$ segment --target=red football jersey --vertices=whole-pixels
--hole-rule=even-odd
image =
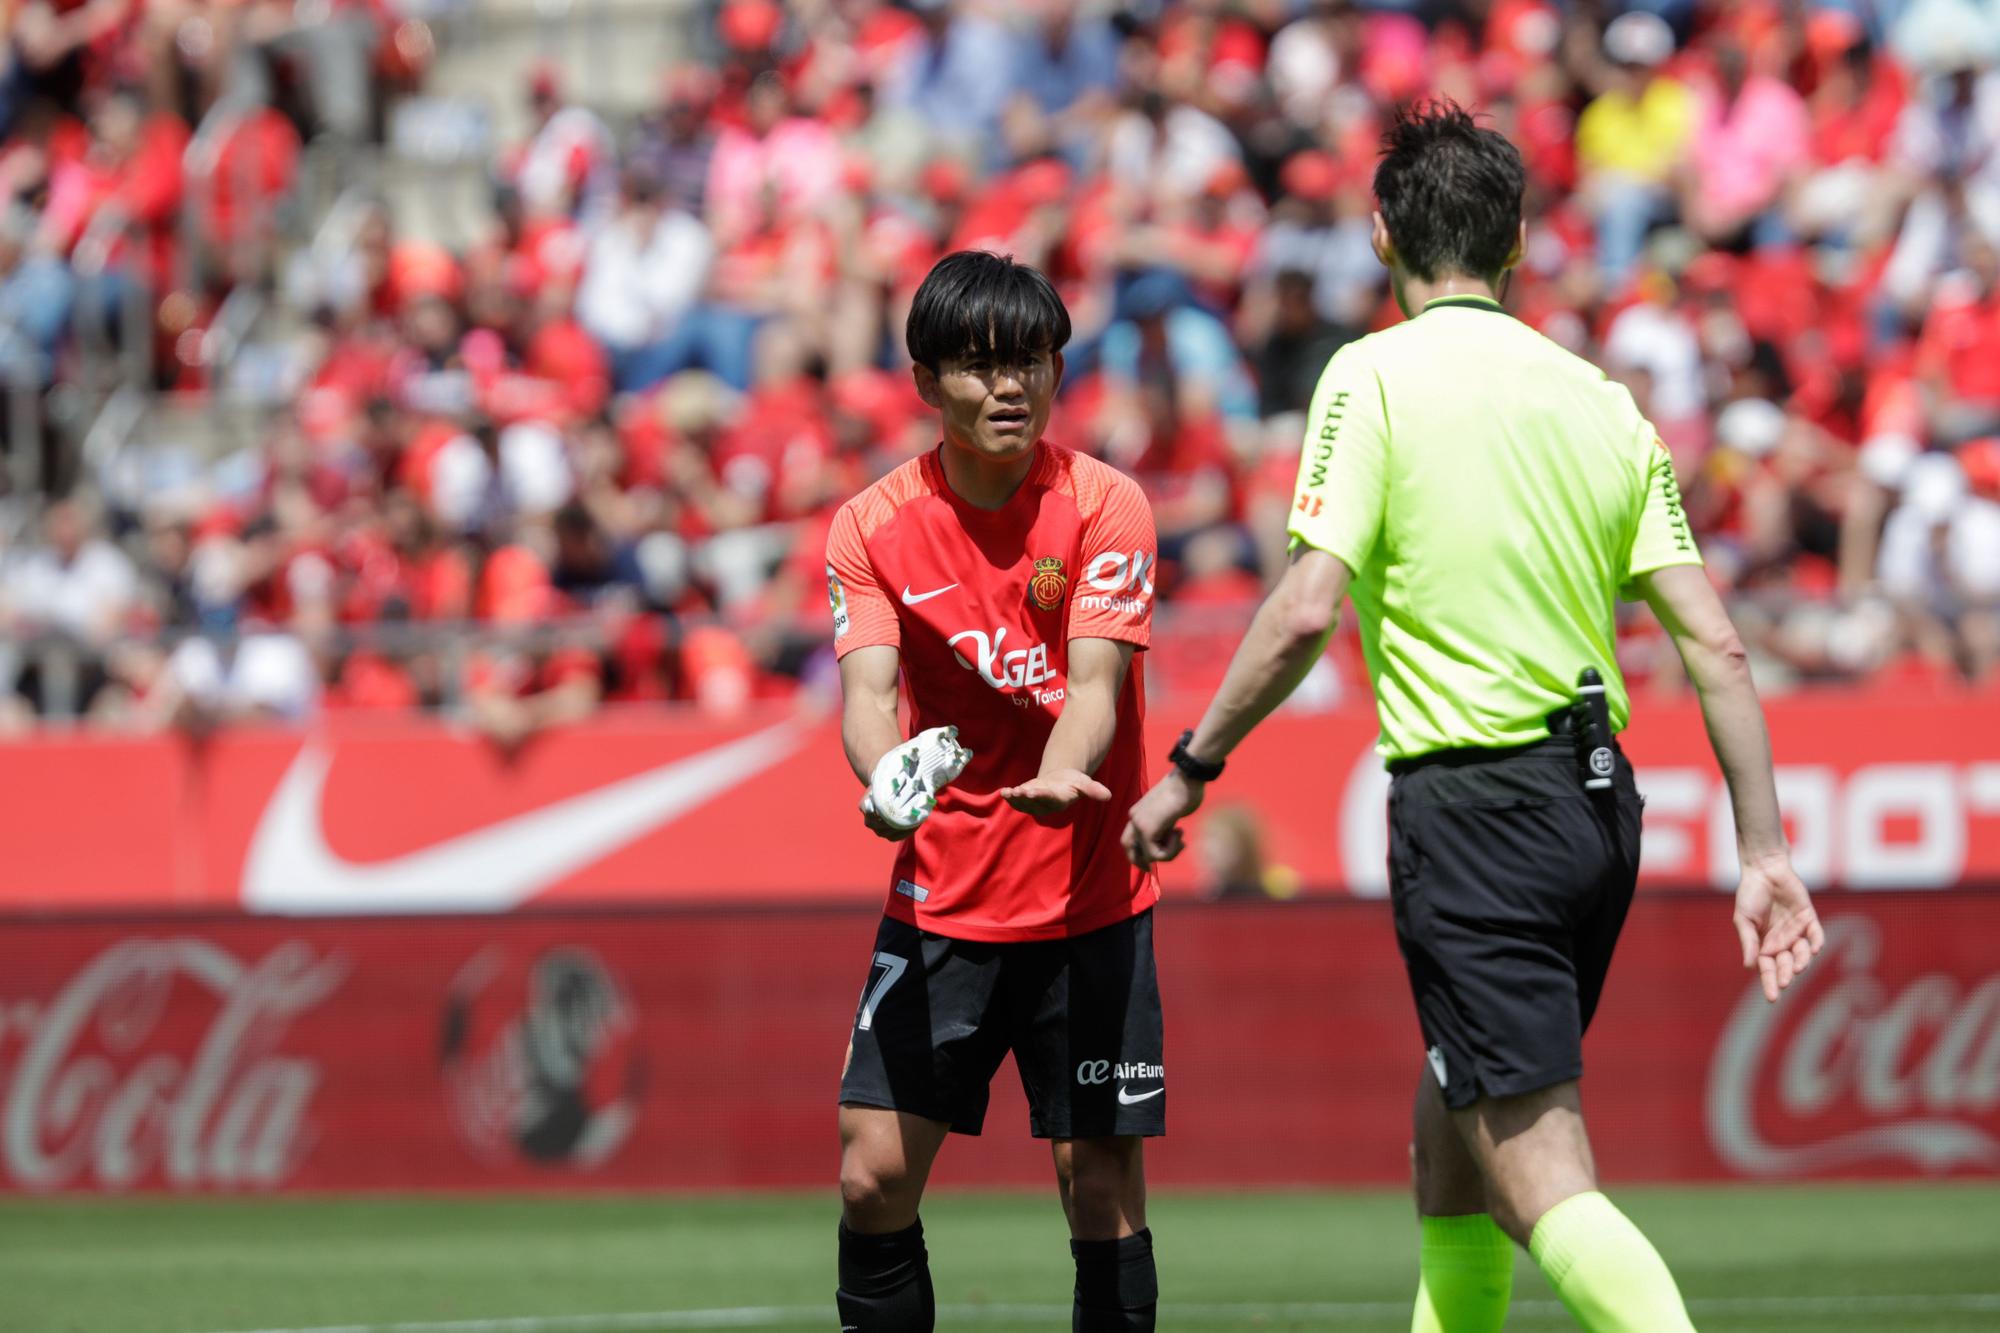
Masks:
[[[975,508],[949,489],[937,450],[906,463],[841,508],[828,535],[827,563],[837,654],[872,644],[898,647],[913,731],[953,724],[974,757],[917,833],[899,846],[886,910],[888,915],[941,935],[982,941],[1022,941],[1082,934],[1134,916],[1158,900],[1157,881],[1130,864],[1119,841],[1128,811],[1144,789],[1142,657],[1135,655],[1118,698],[1115,739],[1094,776],[1114,793],[1108,803],[1082,799],[1058,821],[1043,823],[1010,807],[997,792],[1033,778],[1064,700],[1069,639],[1103,637],[1145,647],[1149,637],[1156,541],[1151,511],[1137,483],[1100,462],[1042,441],[1027,480],[997,512]]]

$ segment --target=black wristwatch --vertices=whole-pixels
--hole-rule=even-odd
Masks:
[[[1191,729],[1183,732],[1168,756],[1169,760],[1183,775],[1192,780],[1207,783],[1218,779],[1224,772],[1225,762],[1207,762],[1194,757],[1187,749],[1195,734]]]

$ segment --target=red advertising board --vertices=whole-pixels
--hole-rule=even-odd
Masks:
[[[435,719],[339,717],[310,733],[240,728],[210,739],[42,737],[0,746],[0,908],[51,910],[185,906],[272,913],[499,912],[530,905],[652,901],[871,902],[884,890],[890,857],[862,828],[832,717],[786,707],[725,724],[666,709],[616,710],[508,753]],[[1774,701],[1768,710],[1799,869],[1815,887],[1941,888],[2000,881],[2000,693],[1916,700],[1849,693]],[[1260,828],[1266,855],[1310,891],[1384,892],[1385,788],[1370,711],[1350,706],[1326,713],[1280,712],[1244,745],[1191,831],[1196,853],[1165,872],[1169,895],[1201,889],[1203,821],[1222,808],[1246,807]],[[1733,879],[1728,803],[1695,706],[1643,700],[1626,742],[1648,797],[1645,876],[1650,884],[1729,884]],[[1147,744],[1157,758],[1198,705],[1155,700]]]
[[[782,911],[720,909],[295,920],[245,916],[13,921],[0,930],[0,1189],[23,1192],[588,1189],[832,1186],[834,1096],[847,1028],[863,983],[875,916],[863,906]],[[1586,1110],[1606,1174],[1614,1180],[2000,1173],[2000,895],[1970,891],[1930,896],[1857,891],[1829,911],[1827,952],[1776,1008],[1768,1007],[1736,964],[1724,897],[1657,894],[1635,906],[1602,1014],[1587,1043]],[[1387,1183],[1403,1177],[1409,1093],[1424,1064],[1385,906],[1325,899],[1293,904],[1167,904],[1157,926],[1167,1018],[1168,1137],[1147,1151],[1152,1178],[1169,1185]],[[1003,1068],[983,1139],[953,1139],[938,1171],[941,1182],[1036,1184],[1048,1173],[1011,1071]]]

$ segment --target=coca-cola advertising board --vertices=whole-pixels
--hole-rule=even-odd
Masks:
[[[849,1025],[866,982],[875,914],[864,906],[289,920],[244,916],[12,920],[0,933],[0,1187],[13,1192],[711,1189],[832,1184],[834,1093]],[[1587,1042],[1586,1108],[1603,1168],[1614,1181],[2000,1174],[2000,894],[1856,892],[1829,903],[1827,950],[1775,1008],[1736,963],[1726,895],[1654,894],[1635,906],[1598,1022]],[[1425,1066],[1385,905],[1324,899],[1300,903],[1164,904],[1157,925],[1167,1029],[1168,1138],[1147,1150],[1151,1177],[1175,1185],[1391,1183],[1405,1175],[1409,1093]],[[943,1183],[1036,1184],[1047,1174],[1011,1069],[1002,1069],[984,1138],[952,1140],[938,1170]]]
[[[723,723],[669,708],[621,708],[507,751],[448,723],[422,717],[337,715],[310,732],[240,727],[210,738],[39,736],[0,749],[0,909],[197,907],[281,914],[511,911],[522,907],[672,901],[869,903],[885,893],[890,858],[854,812],[858,793],[829,714],[784,704]],[[1815,887],[1937,889],[2000,881],[2000,692],[1905,700],[1886,693],[1788,697],[1769,705],[1780,786],[1800,870]],[[1385,893],[1386,783],[1365,699],[1328,712],[1281,711],[1245,742],[1189,832],[1197,853],[1165,873],[1168,895],[1193,895],[1205,887],[1207,820],[1233,806],[1255,826],[1268,860],[1307,892]],[[1648,799],[1644,879],[1649,886],[1729,885],[1735,876],[1728,800],[1693,703],[1641,699],[1625,741]],[[1155,769],[1200,702],[1160,695],[1151,702],[1147,743]],[[782,813],[785,837],[768,836],[774,813]]]

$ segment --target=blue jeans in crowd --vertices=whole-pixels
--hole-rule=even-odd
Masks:
[[[1672,217],[1672,196],[1661,186],[1628,178],[1595,181],[1591,187],[1595,211],[1599,270],[1606,283],[1615,286],[1625,279],[1639,259],[1652,228]]]
[[[42,385],[51,382],[55,352],[70,326],[78,281],[65,263],[51,256],[26,257],[0,284],[0,359],[10,366],[32,366],[32,374]]]
[[[762,322],[762,317],[724,305],[704,304],[692,308],[673,331],[652,343],[608,348],[614,387],[618,392],[641,391],[684,369],[703,368],[739,391],[748,390],[752,378],[755,335]]]

